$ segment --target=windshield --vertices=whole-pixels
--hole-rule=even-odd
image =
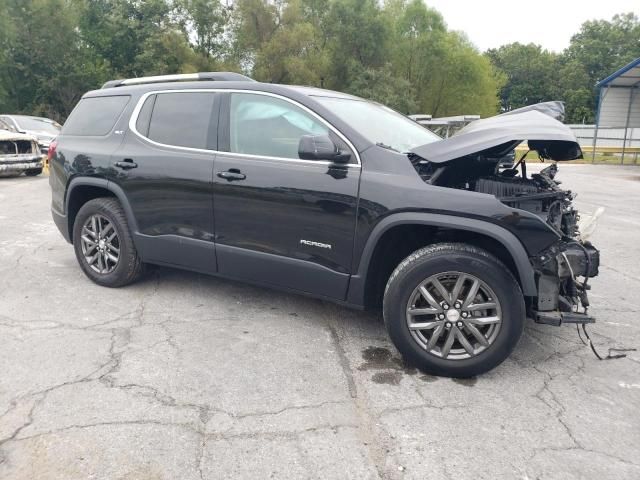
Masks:
[[[380,146],[405,153],[418,146],[437,141],[443,139],[410,119],[382,105],[364,100],[344,98],[326,97],[317,96],[315,99],[346,122],[368,140]]]
[[[45,132],[54,135],[59,135],[61,127],[58,123],[48,119],[35,117],[21,116],[14,116],[16,122],[22,130],[37,131]]]

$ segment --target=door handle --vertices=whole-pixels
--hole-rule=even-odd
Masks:
[[[138,165],[133,160],[129,158],[126,158],[122,160],[124,161],[119,161],[114,164],[117,167],[126,170],[134,168],[137,168]]]
[[[227,171],[217,172],[217,177],[225,179],[230,182],[236,180],[242,180],[246,179],[246,175],[240,172],[240,170],[236,169],[231,169]]]

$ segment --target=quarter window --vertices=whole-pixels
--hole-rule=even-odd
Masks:
[[[130,96],[111,96],[89,97],[81,99],[65,123],[62,133],[66,135],[91,136],[100,136],[108,134],[114,126],[129,100]]]
[[[231,95],[230,110],[230,152],[237,153],[293,159],[298,159],[298,148],[301,137],[305,135],[326,135],[330,132],[327,127],[302,109],[284,100],[263,95],[235,93]]]
[[[203,149],[207,148],[214,96],[212,92],[177,92],[175,93],[165,93],[157,95],[152,109],[147,138],[162,144]]]

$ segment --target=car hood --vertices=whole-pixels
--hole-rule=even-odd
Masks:
[[[516,146],[521,142],[526,140],[530,149],[535,150],[544,158],[555,160],[570,160],[582,157],[582,151],[571,129],[550,115],[557,112],[551,109],[542,109],[531,106],[520,112],[510,112],[485,119],[474,121],[449,138],[419,146],[410,151],[415,154],[432,163],[442,163],[466,156],[480,153],[498,146]],[[548,110],[545,114],[541,110]]]
[[[49,143],[55,138],[56,138],[56,135],[47,132],[41,131],[30,130],[25,133],[27,133],[36,137],[39,141]]]
[[[526,112],[529,111],[538,111],[558,120],[563,122],[565,114],[564,103],[560,101],[549,101],[547,102],[543,102],[515,109],[501,114],[503,116]]]
[[[32,135],[13,132],[5,130],[0,130],[0,141],[22,141],[20,140],[36,141],[36,138]]]

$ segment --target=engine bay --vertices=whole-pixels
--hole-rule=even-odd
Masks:
[[[497,149],[472,158],[466,157],[442,165],[434,165],[418,157],[411,158],[412,163],[423,180],[429,184],[493,195],[504,204],[536,214],[562,236],[573,238],[578,237],[578,214],[571,204],[575,194],[560,187],[561,182],[555,179],[558,169],[557,164],[553,163],[539,172],[527,177],[525,155],[514,165],[505,165],[504,159],[508,157],[508,149],[512,149],[512,145],[507,145],[506,149]]]

